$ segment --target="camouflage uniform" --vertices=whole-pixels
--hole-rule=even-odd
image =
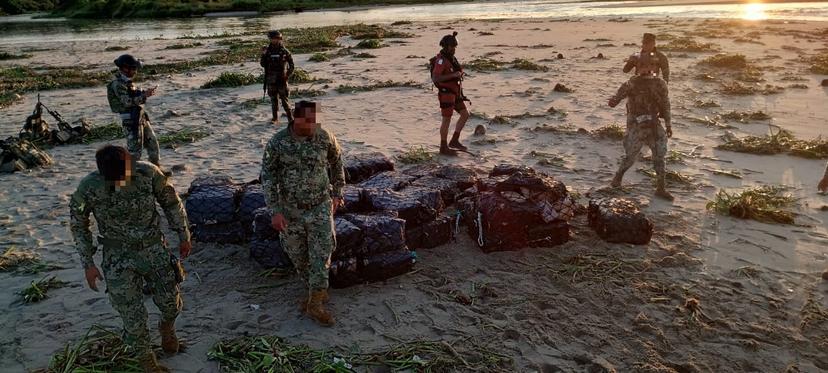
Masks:
[[[117,189],[97,171],[91,173],[81,181],[70,202],[71,229],[84,268],[94,266],[93,256],[97,250],[90,229],[90,214],[94,214],[100,236],[97,242],[103,246],[102,269],[111,303],[123,319],[125,343],[133,347],[138,354],[145,354],[151,352],[150,340],[147,325],[148,315],[144,304],[143,283],[147,282],[154,291],[153,301],[161,311],[161,322],[174,322],[183,306],[180,292],[160,228],[160,217],[156,209],[156,202],[161,205],[171,228],[175,230],[182,242],[190,240],[187,216],[180,199],[172,186],[159,168],[147,162],[136,162],[128,185]]]
[[[670,74],[669,63],[668,58],[664,54],[654,48],[649,57],[649,62],[657,69],[653,72],[658,76],[659,70],[665,82],[669,82]],[[641,58],[641,52],[637,52],[629,57],[623,68],[623,72],[626,73],[630,72],[633,68],[637,68],[638,63]]]
[[[283,233],[285,250],[302,278],[307,284],[311,292],[328,288],[328,272],[331,254],[335,246],[334,224],[331,209],[331,197],[341,197],[345,181],[344,171],[339,144],[333,134],[323,128],[317,128],[315,135],[306,140],[296,137],[289,127],[275,134],[266,146],[262,163],[261,177],[268,205],[274,214],[283,214],[287,222],[287,229]]]
[[[275,46],[270,44],[260,58],[260,64],[265,70],[265,83],[268,94],[271,100],[272,115],[274,120],[278,119],[278,105],[280,101],[288,117],[289,121],[292,121],[292,116],[291,107],[288,99],[289,95],[288,80],[295,70],[294,62],[291,53],[283,46]]]
[[[635,76],[621,85],[617,92],[610,100],[617,102],[627,98],[627,124],[625,137],[623,142],[625,154],[622,158],[617,175],[623,175],[635,162],[644,144],[651,148],[653,156],[654,167],[658,177],[663,180],[665,173],[665,158],[667,150],[667,138],[665,130],[658,119],[662,116],[669,125],[671,120],[670,104],[666,82],[660,78],[649,76]]]
[[[127,140],[127,147],[134,160],[140,160],[143,150],[146,145],[149,161],[156,165],[160,164],[160,153],[158,141],[148,117],[142,108],[147,98],[144,91],[137,89],[132,81],[120,72],[117,72],[114,80],[107,86],[108,101],[112,111],[120,115]],[[135,118],[131,112],[139,109],[137,129],[131,130]]]

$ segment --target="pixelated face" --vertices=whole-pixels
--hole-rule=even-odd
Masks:
[[[135,76],[137,72],[137,68],[128,66],[125,66],[120,68],[120,70],[125,76],[129,78],[133,78]]]
[[[652,51],[655,47],[656,42],[652,39],[643,39],[642,42],[642,50],[646,52]]]
[[[131,157],[128,153],[126,157],[127,158],[123,159],[125,167],[125,173],[123,179],[115,180],[115,185],[118,187],[126,187],[131,184],[131,179],[133,175],[133,170]]]
[[[269,39],[272,45],[280,46],[283,42],[283,38],[278,36],[274,37]]]
[[[300,109],[298,115],[294,119],[293,130],[297,136],[312,136],[317,125],[316,118],[316,111],[315,107],[304,107]]]

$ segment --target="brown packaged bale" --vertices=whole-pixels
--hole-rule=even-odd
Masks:
[[[424,225],[406,230],[405,234],[406,244],[411,250],[435,248],[451,241],[454,237],[455,219],[457,215],[440,215],[437,219]]]
[[[638,207],[634,202],[625,199],[612,198],[606,199],[590,200],[588,208],[588,223],[603,240],[614,243],[626,243],[642,245],[650,242],[653,232],[654,225]]]
[[[347,183],[358,183],[369,178],[374,175],[381,172],[394,170],[394,164],[392,160],[383,154],[378,152],[347,154],[344,158],[344,164],[346,180]]]

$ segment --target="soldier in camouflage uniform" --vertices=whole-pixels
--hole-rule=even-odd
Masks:
[[[610,98],[608,103],[610,107],[614,107],[624,99],[628,99],[626,106],[627,112],[627,124],[625,137],[623,141],[625,152],[618,170],[611,184],[614,187],[620,187],[624,173],[634,164],[644,144],[650,147],[657,177],[656,186],[656,196],[669,200],[673,200],[673,196],[666,190],[666,171],[665,158],[667,150],[667,139],[672,137],[670,104],[666,82],[655,75],[657,66],[655,61],[641,58],[637,68],[639,75],[634,76],[620,87],[615,95]],[[659,117],[664,118],[665,126],[661,126]]]
[[[158,364],[151,348],[147,325],[148,317],[142,289],[145,282],[154,291],[153,300],[161,312],[159,327],[164,352],[176,353],[180,348],[173,324],[183,306],[176,274],[172,264],[174,256],[167,250],[160,226],[160,217],[156,209],[156,203],[162,207],[171,228],[178,233],[180,256],[185,259],[189,254],[191,247],[187,216],[180,199],[166,176],[156,166],[146,162],[133,162],[127,150],[119,146],[107,145],[96,152],[98,170],[83,178],[70,201],[70,226],[85,272],[85,276],[90,288],[97,291],[97,281],[102,276],[92,259],[97,250],[90,227],[90,214],[94,214],[99,233],[98,244],[103,246],[103,271],[108,293],[112,304],[123,320],[125,344],[133,348],[146,372],[164,372],[169,370]]]
[[[120,116],[127,139],[127,146],[135,161],[140,160],[144,147],[146,147],[148,156],[150,162],[160,167],[160,156],[159,143],[143,106],[148,98],[155,94],[155,87],[144,90],[139,90],[132,81],[142,63],[131,55],[127,54],[120,56],[114,61],[119,70],[115,75],[115,79],[108,84],[107,89],[108,102],[112,111]]]
[[[342,202],[342,195],[345,179],[340,147],[334,135],[317,124],[315,116],[316,104],[312,102],[302,101],[296,104],[293,123],[273,136],[266,146],[262,163],[261,178],[268,205],[273,214],[272,223],[275,230],[283,233],[284,247],[300,276],[306,283],[310,296],[300,298],[300,309],[319,323],[326,326],[333,325],[334,319],[324,307],[328,297],[328,277],[331,255],[336,245],[335,240],[333,216]]]
[[[652,64],[656,76],[660,72],[665,82],[669,82],[670,75],[669,62],[666,56],[656,49],[656,35],[649,33],[644,33],[642,40],[642,47],[641,51],[630,56],[627,60],[622,72],[627,73],[635,68],[636,70],[635,74],[640,75],[641,73],[638,68],[642,59],[649,59],[648,64]]]
[[[272,117],[271,124],[278,124],[278,106],[280,101],[286,113],[289,124],[293,119],[291,113],[291,108],[288,100],[289,94],[288,81],[295,69],[294,62],[291,53],[284,47],[282,33],[276,30],[272,30],[268,32],[268,36],[271,41],[269,45],[262,48],[262,54],[260,58],[260,64],[265,70],[265,79],[264,86],[269,95],[271,101]]]

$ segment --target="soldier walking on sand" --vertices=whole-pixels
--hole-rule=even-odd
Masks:
[[[324,305],[328,298],[330,257],[336,245],[333,216],[342,203],[342,195],[345,179],[340,147],[334,135],[316,122],[317,105],[313,102],[301,101],[296,104],[293,122],[273,136],[266,146],[262,161],[261,178],[268,205],[273,215],[272,226],[284,236],[284,248],[308,290],[308,296],[302,296],[299,301],[301,310],[320,324],[331,327],[335,321]]]
[[[640,51],[630,56],[626,61],[626,63],[623,68],[623,73],[629,73],[631,70],[636,69],[635,74],[640,75],[637,68],[641,59],[646,57],[654,67],[653,69],[656,75],[661,74],[665,82],[669,83],[670,74],[668,57],[656,49],[656,36],[651,33],[643,33],[641,52]]]
[[[114,80],[107,85],[107,95],[109,104],[112,111],[120,116],[127,139],[127,148],[136,162],[141,159],[143,149],[146,147],[148,157],[150,162],[159,167],[160,156],[159,143],[144,108],[147,99],[155,94],[156,87],[143,90],[137,89],[132,80],[142,66],[142,62],[129,54],[125,54],[118,57],[114,62],[119,69]],[[169,177],[169,172],[165,172]]]
[[[169,225],[178,235],[180,257],[185,259],[191,251],[190,235],[186,213],[178,196],[168,179],[155,165],[146,162],[134,161],[126,149],[119,146],[108,145],[96,151],[97,170],[84,177],[70,200],[70,227],[83,265],[88,286],[97,292],[97,280],[104,279],[113,308],[120,314],[123,322],[124,343],[136,353],[144,372],[168,372],[168,369],[158,364],[152,348],[147,324],[148,318],[142,290],[145,282],[153,292],[153,300],[161,313],[159,327],[162,349],[168,353],[176,353],[181,349],[173,325],[183,306],[178,283],[183,279],[180,263],[166,247],[156,206],[160,205],[166,215]],[[98,242],[103,248],[102,266],[104,278],[96,266],[93,257],[97,250],[90,227],[90,215],[94,215],[99,232]]]
[[[462,89],[462,80],[465,74],[455,55],[458,44],[456,31],[452,34],[443,36],[439,44],[442,49],[437,55],[430,60],[431,79],[438,90],[438,97],[442,118],[440,130],[441,141],[440,146],[440,153],[446,155],[456,155],[456,150],[466,151],[467,147],[459,143],[459,136],[470,115],[463,101],[467,101]],[[448,133],[452,115],[456,110],[460,115],[455,125],[454,132],[450,141],[447,141]]]
[[[608,103],[610,107],[616,107],[623,99],[628,98],[626,106],[627,122],[625,137],[623,141],[625,154],[622,158],[620,166],[611,183],[611,187],[620,187],[624,174],[635,162],[644,144],[651,148],[654,167],[657,175],[656,184],[656,196],[669,200],[673,200],[673,196],[666,190],[666,169],[665,158],[667,150],[667,139],[672,137],[670,104],[666,82],[654,74],[658,68],[655,61],[644,56],[638,60],[637,70],[638,74],[620,86],[616,94],[609,99]],[[664,117],[664,128],[661,124],[659,117]]]
[[[270,97],[272,113],[272,124],[278,124],[278,106],[280,101],[285,111],[290,123],[293,119],[291,113],[291,106],[288,100],[289,96],[288,80],[295,70],[294,62],[291,53],[283,46],[283,37],[281,32],[276,30],[272,30],[267,33],[270,40],[270,44],[262,48],[262,54],[260,58],[260,64],[265,70],[264,88]]]

